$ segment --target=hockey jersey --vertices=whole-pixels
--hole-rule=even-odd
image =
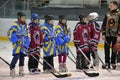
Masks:
[[[58,42],[59,44],[58,46],[56,42],[58,53],[60,54],[64,53],[68,54],[68,49],[67,49],[69,41],[70,43],[71,32],[69,27],[68,26],[63,26],[59,23],[55,28],[56,38],[58,39],[62,39],[58,41],[60,42]],[[66,29],[64,28],[66,27]],[[65,39],[65,37],[66,37],[66,38]],[[62,42],[62,40],[63,40],[63,41]]]
[[[77,47],[82,48],[80,49],[84,52],[88,52],[89,50],[89,44],[88,43],[90,39],[90,26],[89,28],[88,24],[84,25],[80,23],[78,24],[77,24],[76,28],[73,33],[74,37],[74,44],[76,42],[80,44],[78,44],[79,46]],[[78,51],[77,49],[77,53],[80,53],[79,49]]]
[[[95,20],[95,22],[91,21],[88,23],[88,24],[90,28],[90,39],[89,43],[90,41],[90,46],[91,46],[93,50],[97,51],[97,48],[100,37],[100,27],[98,23],[97,24]]]
[[[27,55],[27,52],[23,50],[24,49],[20,46],[25,46],[27,49],[29,46],[30,41],[29,37],[28,28],[27,24],[22,25],[22,23],[21,25],[19,21],[18,21],[13,24],[14,25],[9,28],[11,29],[9,29],[7,34],[9,39],[12,43],[13,47],[13,57],[14,55],[14,54],[25,53],[23,54]],[[16,43],[19,41],[19,44]]]
[[[109,11],[105,14],[105,18],[104,18],[102,26],[102,30],[101,30],[103,35],[110,36],[115,36],[120,35],[119,25],[120,21],[120,10],[119,9],[115,9],[117,10]]]
[[[43,26],[41,28],[43,36],[43,44],[44,42],[43,47],[43,55],[44,57],[55,56],[57,55],[56,51],[55,40],[55,34],[54,30],[53,25],[51,25],[45,22]]]
[[[32,50],[37,51],[37,53],[41,54],[40,53],[40,48],[43,44],[43,41],[42,32],[39,26],[36,24],[32,22],[29,24],[30,28],[29,30],[30,34],[30,44],[29,49],[32,53],[31,49]],[[36,52],[32,52],[34,53],[36,53]]]

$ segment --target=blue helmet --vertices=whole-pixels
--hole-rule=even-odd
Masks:
[[[37,13],[33,13],[31,16],[31,20],[39,19],[40,18],[38,14]]]

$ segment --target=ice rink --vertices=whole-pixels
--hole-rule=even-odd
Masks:
[[[112,70],[111,68],[111,73],[110,73],[106,70],[101,69],[101,65],[100,63],[99,70],[100,75],[97,77],[90,77],[86,76],[83,72],[76,72],[75,64],[71,61],[68,58],[67,61],[67,65],[69,72],[67,72],[72,74],[72,76],[70,77],[64,78],[60,78],[60,79],[55,77],[51,74],[46,74],[42,72],[40,73],[42,74],[30,75],[29,74],[27,66],[28,60],[28,59],[26,56],[25,63],[25,68],[24,66],[25,72],[25,76],[23,77],[18,76],[18,64],[16,65],[16,69],[17,77],[15,78],[11,78],[9,75],[9,66],[1,60],[0,61],[0,80],[120,80],[120,68],[116,67],[118,68],[116,70]],[[7,42],[0,41],[0,56],[7,60],[10,64],[10,62],[12,58],[11,53],[12,55],[12,48],[11,43],[7,41]],[[104,53],[102,48],[100,49],[99,47],[99,55],[102,59],[104,62]],[[58,60],[56,56],[54,59],[54,64],[56,69],[58,70]],[[75,54],[75,49],[74,47],[70,47],[70,48],[74,53],[75,55],[76,53]],[[39,67],[42,71],[42,65],[39,64]],[[42,55],[42,52],[41,53]]]

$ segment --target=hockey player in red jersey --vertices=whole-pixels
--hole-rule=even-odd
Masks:
[[[34,12],[31,16],[31,23],[29,24],[30,28],[30,34],[31,40],[29,48],[29,56],[28,65],[29,73],[32,74],[40,73],[40,69],[38,69],[38,61],[35,60],[31,55],[31,54],[35,56],[33,57],[36,57],[39,61],[40,52],[40,48],[43,44],[43,41],[42,34],[41,30],[39,26],[39,15],[35,13]]]
[[[90,28],[90,36],[89,47],[90,47],[93,59],[93,64],[97,69],[99,65],[99,60],[97,50],[98,48],[97,47],[99,42],[100,36],[100,27],[98,23],[96,22],[98,17],[99,17],[98,13],[94,12],[90,13],[88,16],[88,20],[89,20],[88,24]]]
[[[90,39],[90,35],[89,31],[90,33],[89,25],[88,27],[86,16],[82,14],[82,15],[79,16],[80,22],[78,23],[77,24],[74,30],[74,34],[73,32],[74,38],[74,44],[76,48],[77,55],[76,68],[78,71],[82,69],[88,69],[88,62],[87,61],[78,49],[79,48],[84,52],[86,56],[90,59],[89,47],[88,42]]]

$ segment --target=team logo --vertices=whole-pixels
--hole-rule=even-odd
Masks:
[[[87,41],[88,39],[88,33],[86,29],[84,29],[82,34],[84,41]]]
[[[108,21],[108,26],[110,27],[114,27],[115,25],[115,19],[114,18],[110,18]]]
[[[36,44],[40,44],[40,36],[39,31],[34,31],[33,38],[34,36],[34,40]]]

